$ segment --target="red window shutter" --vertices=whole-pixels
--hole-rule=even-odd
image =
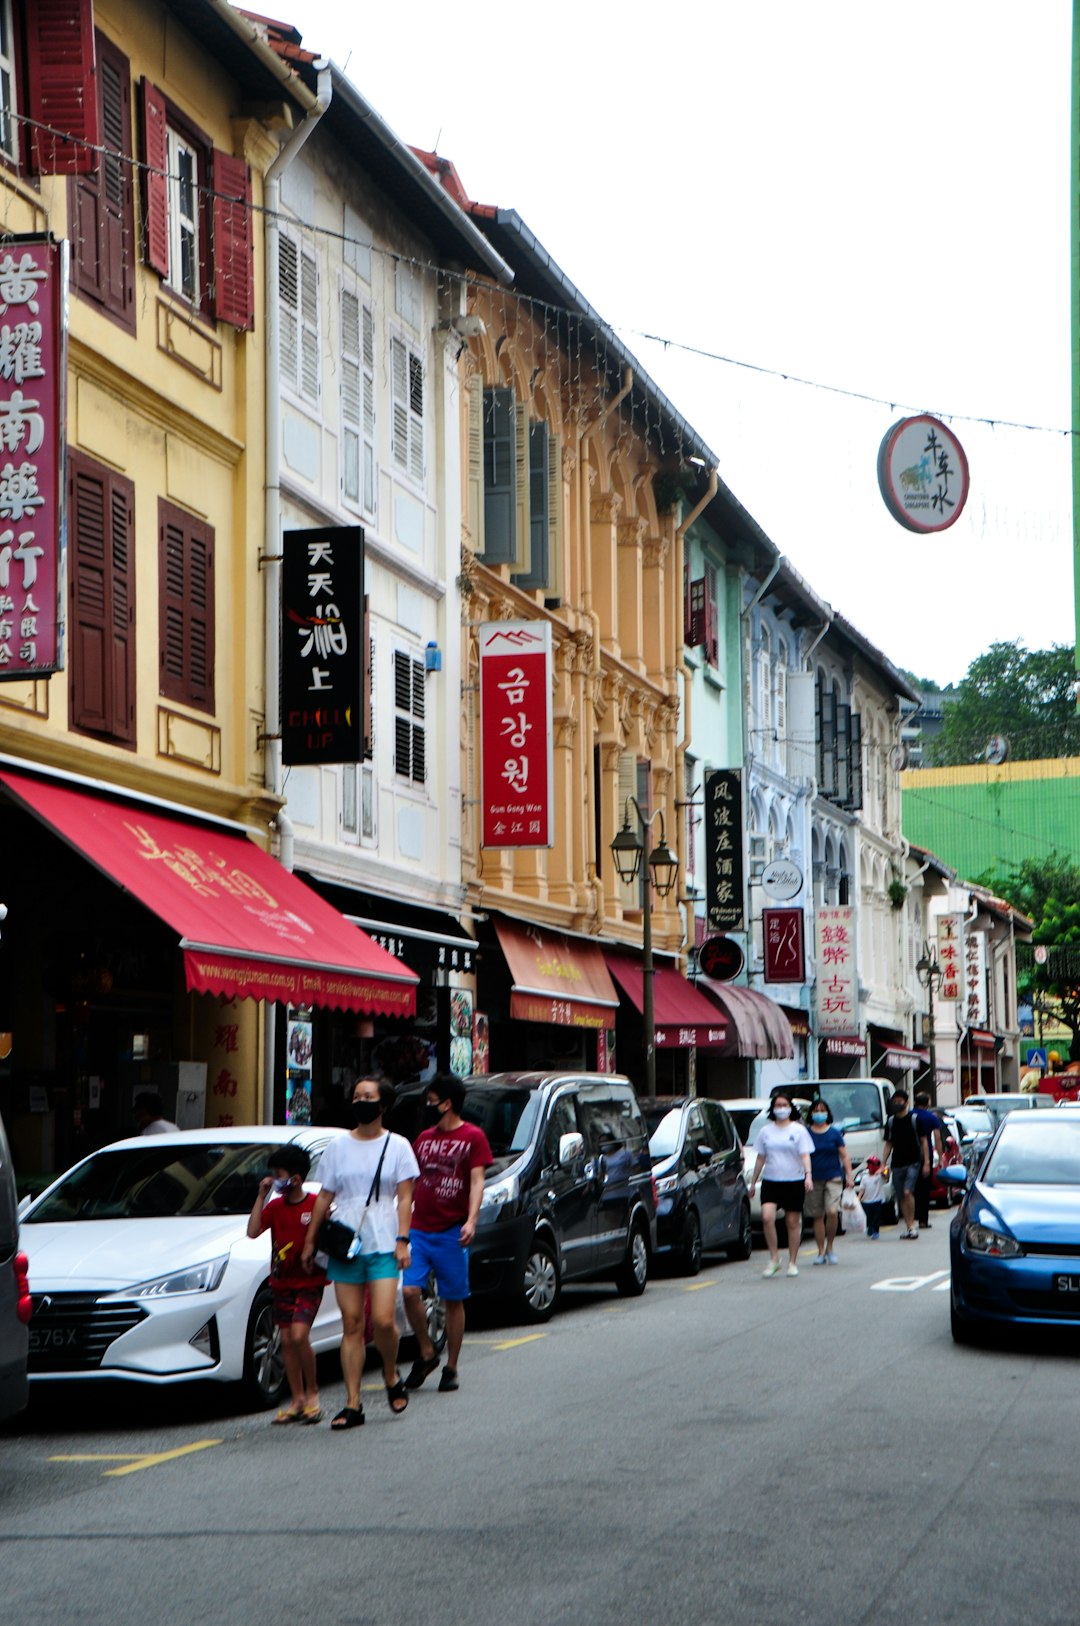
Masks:
[[[111,482],[109,514],[112,573],[109,633],[109,653],[111,661],[111,709],[110,732],[114,738],[133,744],[135,740],[135,622],[134,521],[133,488],[129,482],[114,476]]]
[[[215,610],[214,564],[214,536],[213,529],[165,500],[159,501],[160,689],[161,695],[211,712],[214,708]]]
[[[72,727],[130,744],[135,740],[135,664],[134,489],[131,482],[74,453],[70,458],[69,507],[71,530],[71,613],[70,714]]]
[[[97,35],[97,55],[101,145],[105,149],[93,171],[74,180],[72,187],[76,227],[73,237],[73,281],[79,293],[101,304],[134,329],[134,215],[129,62],[104,35]]]
[[[37,173],[80,174],[94,170],[98,160],[93,148],[100,143],[92,0],[27,0],[25,16],[29,115],[35,123],[30,130],[30,162]]]
[[[706,611],[705,578],[696,578],[690,582],[686,603],[686,642],[691,647],[698,647],[706,641]]]
[[[143,172],[143,192],[145,231],[144,252],[146,263],[163,277],[168,277],[169,261],[167,156],[166,109],[163,94],[144,77],[141,84],[142,139],[145,168]]]
[[[703,643],[705,647],[706,658],[709,664],[714,667],[718,665],[718,616],[716,602],[711,598],[706,598],[704,616],[705,622]]]
[[[251,172],[244,162],[216,149],[213,153],[212,185],[213,189],[213,245],[214,313],[217,319],[242,330],[251,330],[254,326],[252,199]]]

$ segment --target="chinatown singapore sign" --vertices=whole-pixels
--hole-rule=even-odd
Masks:
[[[552,645],[549,621],[485,623],[479,629],[481,725],[481,843],[490,848],[552,847],[553,843]]]
[[[66,358],[67,245],[39,236],[6,239],[0,247],[0,682],[53,673],[63,665],[63,582],[64,484],[62,479]]]
[[[942,531],[957,522],[966,502],[970,484],[967,458],[958,440],[940,420],[924,415],[899,420],[886,433],[880,445],[877,464],[879,488],[886,507],[900,525],[912,531],[923,533]]]

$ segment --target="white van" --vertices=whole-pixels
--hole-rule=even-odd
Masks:
[[[805,1118],[811,1101],[819,1097],[829,1106],[835,1126],[843,1132],[857,1182],[869,1156],[875,1155],[885,1163],[884,1128],[891,1111],[891,1102],[896,1086],[892,1081],[869,1077],[839,1079],[802,1079],[781,1087],[791,1098]],[[749,1184],[756,1159],[753,1147],[757,1132],[768,1113],[762,1110],[746,1135],[745,1178]],[[890,1219],[893,1214],[891,1181],[886,1181],[884,1192],[885,1216]],[[752,1222],[760,1227],[760,1192],[756,1190],[752,1204]]]

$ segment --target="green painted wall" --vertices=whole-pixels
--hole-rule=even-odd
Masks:
[[[905,839],[933,852],[965,878],[974,879],[989,871],[1005,870],[1027,857],[1043,858],[1052,851],[1080,865],[1080,759],[1072,758],[1043,762],[1009,764],[997,769],[987,767],[911,771],[902,776],[902,820]]]

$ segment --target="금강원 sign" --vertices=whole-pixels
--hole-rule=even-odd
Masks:
[[[364,530],[360,526],[288,531],[283,536],[282,595],[282,761],[289,765],[357,763],[365,756],[364,723],[365,642],[364,633]]]
[[[721,769],[706,773],[704,780],[704,836],[706,860],[706,919],[709,930],[728,931],[744,929],[744,884],[741,769]]]
[[[66,360],[65,292],[67,285],[67,245],[35,236],[6,239],[0,247],[0,682],[50,674],[63,666],[63,483],[62,478]]]
[[[479,628],[481,723],[481,843],[487,848],[551,847],[553,843],[552,678],[551,625],[545,621],[486,623]]]

